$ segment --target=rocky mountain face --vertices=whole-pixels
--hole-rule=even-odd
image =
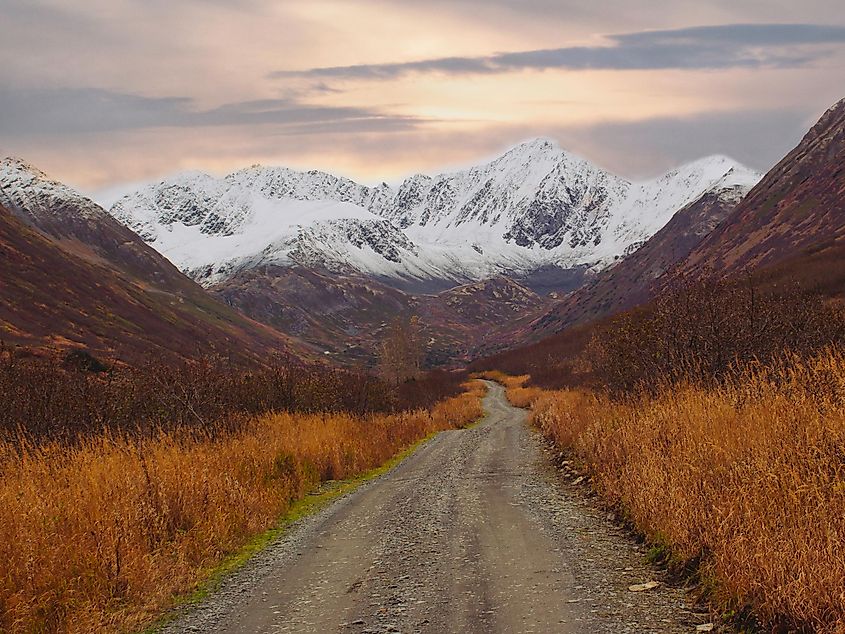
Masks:
[[[243,359],[265,356],[268,350],[289,351],[292,341],[275,331],[243,316],[219,302],[96,204],[19,159],[0,160],[0,298],[0,340],[36,347],[65,348],[85,347],[96,353],[138,362],[149,355],[190,356],[200,352],[230,352]]]
[[[668,223],[642,246],[613,266],[601,272],[585,285],[556,303],[550,311],[531,326],[531,338],[555,333],[571,326],[623,311],[651,300],[659,291],[667,273],[680,262],[733,211],[745,192],[743,187],[735,187],[716,192],[711,192],[677,212]]]
[[[218,179],[204,174],[187,174],[154,184],[124,197],[111,208],[111,213],[198,282],[207,286],[219,284],[241,271],[259,266],[300,266],[346,274],[361,274],[412,292],[445,288],[502,275],[533,285],[539,279],[538,290],[570,290],[584,279],[584,271],[599,271],[638,247],[683,207],[706,194],[753,184],[759,176],[723,156],[703,159],[648,182],[633,183],[606,172],[542,139],[519,145],[490,163],[446,175],[409,177],[396,189],[385,184],[370,188],[330,174],[255,166]],[[554,289],[554,272],[560,272],[562,287]]]

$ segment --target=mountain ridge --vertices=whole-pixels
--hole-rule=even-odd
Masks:
[[[372,187],[316,170],[301,172],[281,167],[251,166],[219,178],[195,173],[163,180],[122,197],[109,212],[206,287],[217,284],[244,268],[263,265],[316,266],[337,272],[371,275],[397,287],[441,279],[444,288],[500,275],[521,279],[544,267],[602,269],[636,248],[667,222],[677,210],[708,192],[739,183],[749,188],[760,176],[726,157],[715,156],[692,162],[651,181],[631,182],[603,170],[547,140],[539,139],[519,145],[486,164],[433,176],[417,175],[407,178],[397,189],[385,184]],[[330,202],[316,213],[315,203]]]
[[[821,244],[841,244],[845,237],[845,217],[843,204],[845,194],[845,98],[827,110],[805,135],[796,147],[774,166],[719,226],[703,240],[682,265],[683,272],[694,274],[709,270],[722,274],[773,265],[787,258],[799,255],[808,248],[818,249]]]

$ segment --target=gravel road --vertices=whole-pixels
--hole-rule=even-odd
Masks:
[[[346,634],[386,632],[560,632],[564,633],[691,632],[708,618],[689,609],[684,591],[665,584],[643,592],[631,592],[630,585],[662,580],[661,573],[645,563],[644,552],[595,505],[583,487],[569,483],[553,467],[542,439],[525,424],[526,412],[508,405],[501,386],[490,382],[484,421],[471,429],[441,433],[391,471],[303,521],[226,581],[219,591],[165,628],[165,632],[340,632]]]

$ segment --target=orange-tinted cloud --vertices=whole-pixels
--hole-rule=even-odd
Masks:
[[[599,3],[564,0],[167,0],[0,0],[0,134],[0,154],[19,154],[64,180],[91,188],[122,181],[135,181],[189,168],[223,172],[257,162],[334,170],[369,182],[481,160],[530,136],[552,136],[570,149],[627,175],[654,173],[699,154],[721,151],[765,170],[794,141],[795,133],[840,97],[845,82],[844,19],[839,0],[741,2],[733,0],[678,0],[674,2],[615,0]],[[784,24],[769,25],[773,14]]]

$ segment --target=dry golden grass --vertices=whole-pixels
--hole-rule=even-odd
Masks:
[[[622,403],[594,393],[574,391],[548,392],[534,402],[534,421],[549,439],[573,452],[592,473],[595,486],[607,501],[617,507],[654,543],[668,546],[677,563],[696,563],[716,605],[729,610],[751,606],[756,616],[767,626],[784,625],[822,632],[845,632],[845,355],[827,352],[810,363],[793,362],[788,369],[753,370],[719,390],[687,385],[665,388],[655,396],[644,396]]]
[[[39,631],[62,632],[123,631],[139,626],[170,605],[174,594],[190,591],[223,557],[276,523],[294,501],[323,480],[348,478],[377,467],[408,446],[435,431],[465,426],[482,415],[480,398],[484,388],[476,381],[468,393],[443,401],[430,411],[360,417],[337,413],[322,415],[278,414],[260,416],[237,432],[213,438],[169,432],[142,440],[103,435],[76,446],[0,443],[0,631]]]
[[[519,386],[508,387],[506,394],[510,403],[516,407],[530,408],[536,400],[542,396],[545,392],[543,389],[531,386],[527,387]]]
[[[505,386],[507,399],[513,405],[517,407],[530,407],[536,399],[546,392],[540,388],[523,385],[530,379],[530,375],[511,376],[496,370],[480,372],[477,376],[490,380],[495,381]]]
[[[509,382],[513,383],[522,379],[527,380],[528,376],[520,377],[511,376],[497,370],[488,370],[471,375],[475,378],[480,378],[501,383],[505,385]]]

